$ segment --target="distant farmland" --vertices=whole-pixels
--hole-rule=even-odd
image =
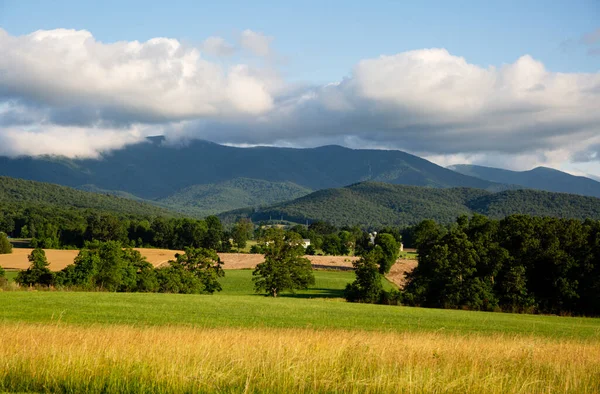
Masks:
[[[258,254],[230,253],[218,253],[224,263],[223,268],[227,270],[236,269],[248,269],[253,268],[264,260],[262,255]],[[338,269],[347,270],[352,269],[352,261],[357,258],[353,256],[306,256],[316,269]],[[0,255],[0,267],[13,270],[21,270],[30,267],[27,257],[33,249],[23,248],[14,248],[12,254]],[[80,251],[76,250],[58,250],[46,249],[46,254],[51,270],[58,271],[73,263],[74,259]],[[174,258],[175,253],[183,253],[183,251],[146,248],[135,248],[152,264],[157,267]],[[404,273],[413,269],[416,265],[416,261],[412,259],[399,259],[392,269],[387,277],[395,284],[402,285],[405,279]]]

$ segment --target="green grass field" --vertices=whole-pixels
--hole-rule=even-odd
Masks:
[[[8,281],[11,282],[15,279],[18,273],[18,271],[14,270],[6,270],[5,272],[5,276]]]
[[[600,340],[600,319],[460,311],[347,303],[341,299],[343,287],[354,278],[352,273],[345,272],[315,271],[316,284],[308,290],[285,294],[275,299],[253,293],[252,270],[230,270],[222,280],[223,291],[214,295],[187,295],[165,294],[76,292],[19,291],[2,293],[2,307],[0,311],[0,321],[9,322],[94,324],[159,325],[179,325],[209,327],[270,327],[392,331],[399,332],[406,331],[493,334],[529,335],[587,340]],[[393,285],[386,281],[388,289]]]
[[[351,272],[315,271],[316,283],[311,289],[275,299],[252,293],[251,270],[232,270],[222,279],[223,293],[204,295],[39,291],[0,291],[0,338],[11,338],[0,343],[0,391],[15,392],[253,392],[351,392],[355,393],[438,392],[475,393],[598,392],[600,388],[600,319],[460,311],[346,303],[341,297],[344,286],[355,278]]]

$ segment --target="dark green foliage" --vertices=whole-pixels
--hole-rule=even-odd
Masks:
[[[267,205],[290,200],[309,194],[312,190],[302,187],[290,182],[273,182],[257,179],[237,178],[223,182],[188,186],[165,198],[159,199],[158,202],[172,209],[194,217],[201,217],[244,207],[254,207]]]
[[[472,165],[456,165],[449,168],[460,173],[493,182],[522,186],[528,188],[556,192],[568,193],[598,197],[600,197],[600,182],[584,177],[571,175],[554,169],[543,167],[538,167],[528,171],[513,171],[488,167]]]
[[[309,260],[303,257],[305,251],[302,245],[302,238],[296,233],[290,232],[286,234],[282,229],[267,229],[265,236],[261,241],[261,245],[264,251],[265,257],[265,261],[257,265],[253,273],[256,292],[265,292],[270,296],[275,297],[283,291],[289,291],[293,292],[298,289],[305,289],[315,282],[311,264]]]
[[[344,294],[346,299],[351,302],[374,303],[378,303],[383,290],[381,282],[381,276],[378,264],[383,258],[381,249],[374,249],[361,257],[360,259],[353,262],[354,270],[356,277],[355,281],[347,285]]]
[[[50,286],[54,284],[54,274],[48,268],[49,264],[43,249],[35,248],[28,257],[31,266],[26,270],[20,271],[15,279],[15,282],[22,286],[31,286],[35,285]]]
[[[431,219],[444,224],[452,223],[458,216],[478,213],[495,218],[500,218],[513,214],[524,214],[565,218],[583,219],[587,218],[600,219],[600,199],[573,195],[530,190],[511,190],[493,193],[484,190],[460,188],[448,189],[395,185],[372,182],[366,182],[337,189],[321,190],[298,199],[264,208],[232,211],[219,215],[225,222],[234,222],[241,217],[248,217],[256,223],[274,218],[300,223],[325,221],[339,227],[357,225],[365,229],[376,229],[388,226],[403,227],[415,225],[426,219]],[[308,229],[315,228],[317,234],[324,235],[335,231],[311,224]]]
[[[379,233],[375,239],[375,248],[379,248],[381,252],[381,256],[379,262],[378,260],[380,274],[384,275],[388,273],[393,265],[399,257],[400,245],[392,235],[387,233]]]
[[[316,250],[314,246],[311,244],[306,247],[305,252],[306,255],[310,255],[312,256],[316,254]]]
[[[478,214],[471,218],[459,217],[456,224],[447,229],[430,221],[423,222],[414,230],[420,263],[409,276],[403,297],[405,303],[430,307],[465,308],[476,310],[503,310],[547,313],[596,315],[600,314],[600,298],[597,291],[600,287],[600,221],[587,220],[583,222],[575,220],[533,217],[522,215],[510,216],[500,221],[491,220]]]
[[[114,241],[101,242],[95,241],[89,243],[80,251],[73,264],[68,266],[57,274],[57,284],[67,287],[74,287],[87,290],[97,289],[99,290],[133,292],[137,291],[146,292],[157,290],[157,283],[153,268],[138,251],[127,248],[123,249],[121,243]]]
[[[186,248],[184,254],[177,254],[175,260],[169,261],[169,266],[164,268],[158,269],[158,281],[161,292],[195,294],[203,293],[212,294],[216,291],[221,291],[221,286],[217,279],[224,276],[224,272],[222,268],[222,263],[215,251],[203,248]]]
[[[9,241],[5,232],[0,232],[0,254],[8,254],[12,253],[12,245]]]
[[[247,219],[242,219],[237,222],[231,232],[233,241],[235,245],[238,250],[245,248],[248,240],[251,236],[253,232],[254,227],[251,221]]]
[[[122,214],[133,215],[176,216],[177,214],[166,209],[150,204],[110,195],[87,192],[59,185],[12,178],[0,176],[0,206],[4,207],[8,206],[21,207],[26,206],[63,208],[70,207],[74,209],[91,209],[102,212],[110,212]]]
[[[211,294],[222,289],[217,279],[224,276],[220,259],[215,251],[202,248],[185,248],[185,254],[177,254],[175,260],[171,260],[167,266],[156,269],[137,251],[129,248],[122,248],[120,243],[114,241],[100,242],[96,241],[87,244],[80,252],[73,263],[56,274],[56,284],[63,287],[77,288],[83,290],[98,290],[128,292],[160,292],[194,294]],[[44,284],[38,280],[33,280],[33,284]]]
[[[324,236],[322,241],[321,248],[326,255],[342,255],[342,245],[340,237],[336,234],[329,234]]]
[[[0,288],[4,286],[8,283],[8,279],[7,281],[5,270],[0,266]]]
[[[0,231],[7,231],[12,237],[25,234],[31,237],[31,246],[56,249],[61,248],[81,248],[86,241],[117,241],[126,246],[149,247],[156,247],[172,249],[182,249],[186,247],[207,247],[225,251],[229,246],[219,219],[213,216],[203,220],[158,216],[151,216],[152,210],[148,211],[149,215],[139,215],[121,214],[117,212],[105,212],[101,210],[54,206],[23,201],[18,204],[0,205]]]

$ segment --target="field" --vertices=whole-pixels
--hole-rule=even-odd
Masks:
[[[251,269],[228,270],[222,280],[223,292],[213,295],[189,295],[97,292],[11,291],[0,293],[0,339],[0,365],[0,392],[91,392],[156,393],[223,392],[275,393],[305,392],[394,393],[400,392],[505,393],[600,392],[600,319],[444,310],[348,303],[341,299],[343,287],[355,277],[350,271],[315,271],[316,284],[307,290],[273,299],[253,293]],[[385,280],[384,285],[389,290],[393,285]]]
[[[253,268],[263,261],[263,256],[259,254],[231,253],[219,253],[224,269],[229,270]],[[329,269],[350,270],[355,257],[347,256],[307,256],[315,268],[322,269]],[[12,254],[0,254],[0,267],[11,270],[27,269],[30,264],[27,257],[33,249],[27,248],[14,248]],[[45,249],[46,254],[51,270],[58,271],[71,264],[79,252],[75,250],[59,250]],[[174,258],[175,253],[184,253],[180,251],[146,248],[136,248],[153,266],[159,266]],[[400,286],[404,283],[404,273],[414,268],[416,261],[412,259],[398,260],[388,276],[391,281]]]
[[[600,388],[600,319],[590,319],[442,310],[346,303],[338,299],[339,291],[352,277],[348,272],[317,271],[317,284],[308,291],[275,299],[252,294],[249,269],[226,272],[223,293],[215,296],[18,291],[1,293],[0,338],[11,338],[0,343],[0,391],[119,392],[512,392],[597,392]]]

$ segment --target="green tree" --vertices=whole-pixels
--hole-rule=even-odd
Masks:
[[[8,254],[12,253],[12,244],[10,243],[6,234],[2,232],[0,232],[0,254]]]
[[[302,239],[297,233],[290,233],[286,234],[282,229],[268,229],[264,238],[261,242],[265,255],[265,261],[257,265],[253,273],[253,279],[256,292],[266,291],[267,295],[275,297],[280,293],[284,291],[289,291],[293,292],[298,289],[306,289],[310,285],[314,284],[315,280],[310,261],[303,257],[305,251],[302,243]]]
[[[381,248],[381,257],[379,263],[379,272],[383,275],[389,273],[390,269],[395,263],[399,256],[400,245],[392,235],[388,233],[377,234],[375,241],[376,247]]]
[[[6,285],[8,281],[7,282],[5,271],[0,265],[0,287],[2,287]]]
[[[175,254],[176,259],[169,261],[169,265],[176,270],[184,270],[190,273],[198,279],[201,286],[199,293],[205,293],[212,294],[216,291],[221,291],[222,288],[217,278],[225,276],[222,267],[222,263],[218,255],[214,250],[203,248],[186,248],[184,254]]]
[[[223,237],[223,227],[221,222],[217,216],[211,215],[206,218],[205,220],[207,227],[207,232],[203,241],[202,246],[207,249],[220,250],[221,245],[221,241]]]
[[[349,302],[377,303],[383,290],[381,280],[381,276],[378,263],[383,259],[381,249],[374,249],[363,255],[360,259],[353,262],[354,272],[356,277],[355,281],[347,285],[344,292],[345,297]]]
[[[326,255],[331,255],[335,256],[341,254],[342,245],[340,237],[336,234],[328,234],[323,237],[323,242],[321,248]]]
[[[42,285],[49,286],[54,284],[54,275],[48,268],[49,264],[46,257],[44,250],[39,248],[35,248],[28,257],[30,263],[30,267],[27,270],[19,272],[15,280],[19,284],[23,286]]]
[[[249,219],[243,218],[238,221],[234,226],[231,233],[233,241],[235,245],[238,250],[245,248],[247,244],[248,239],[251,237],[254,227],[252,223]]]

